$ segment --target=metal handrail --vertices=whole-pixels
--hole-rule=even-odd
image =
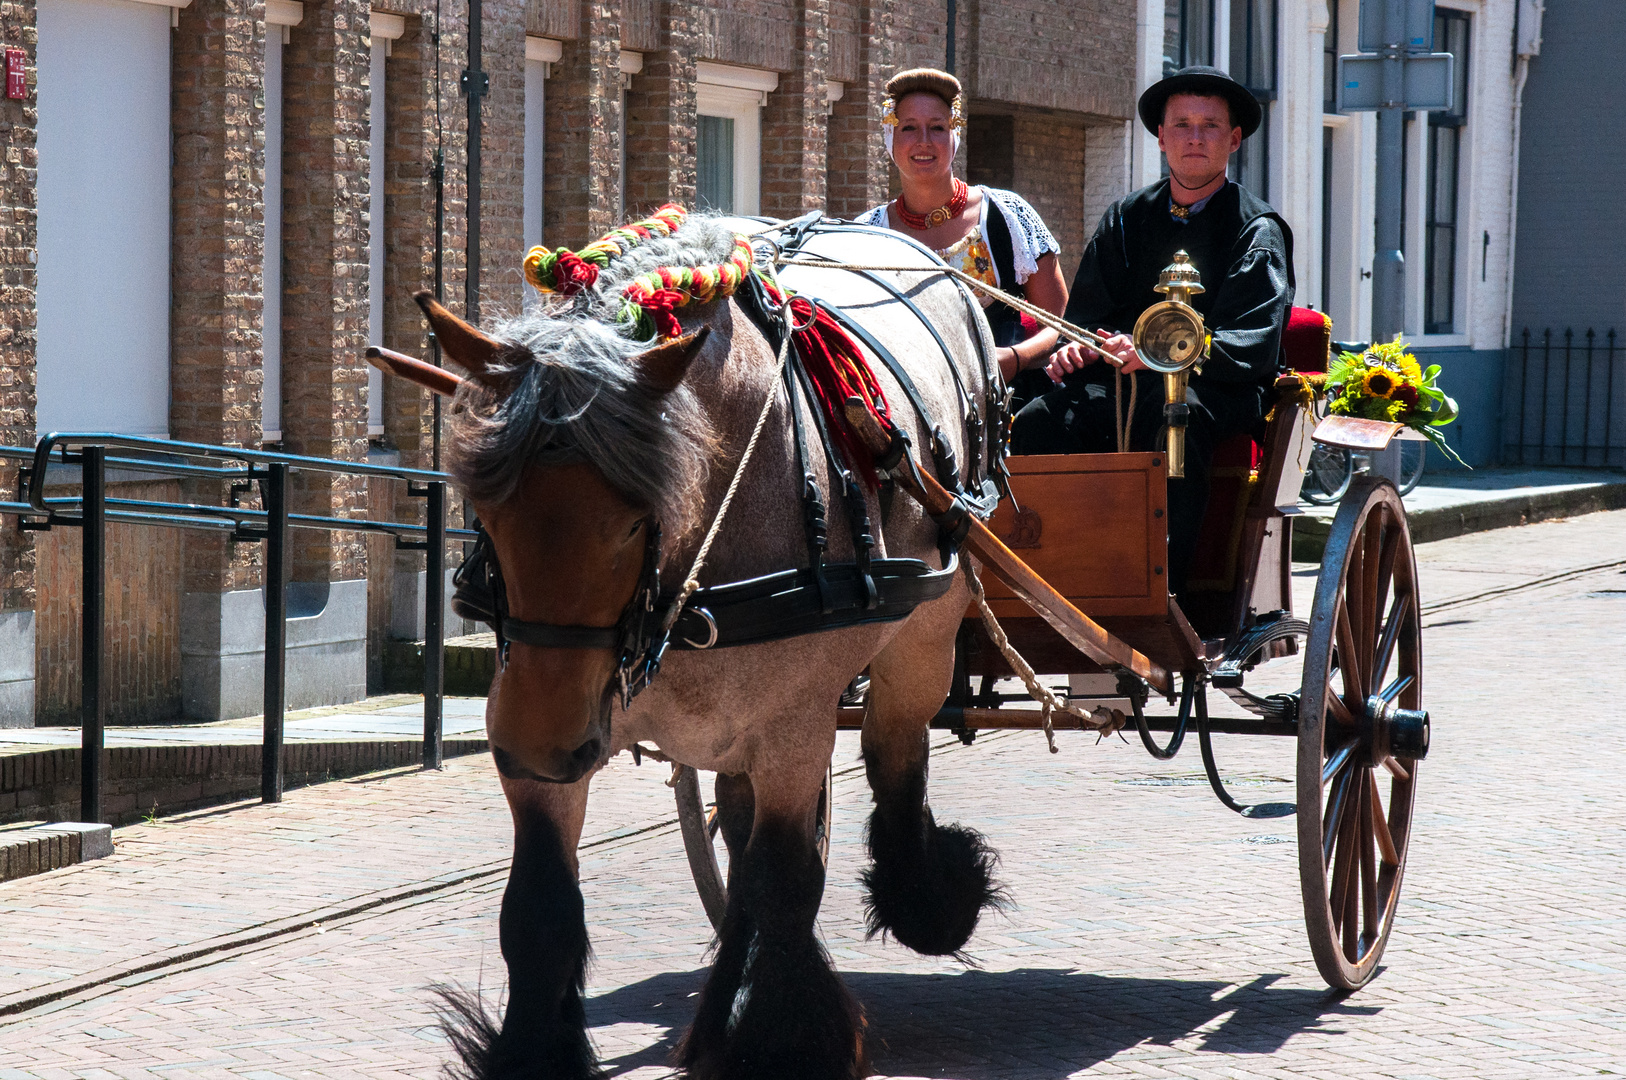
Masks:
[[[22,530],[79,527],[83,533],[81,820],[94,822],[101,819],[101,769],[105,713],[101,675],[104,647],[106,595],[106,527],[108,522],[212,531],[245,541],[265,543],[266,632],[262,802],[280,802],[283,781],[282,748],[285,713],[287,542],[289,528],[392,535],[398,549],[423,550],[426,557],[424,767],[439,768],[443,758],[444,578],[446,542],[476,539],[474,530],[446,528],[447,473],[111,433],[52,432],[32,447],[0,447],[0,460],[15,462],[26,479],[18,501],[0,501],[0,515],[16,515]],[[287,480],[293,470],[406,481],[409,495],[427,499],[426,524],[289,513]],[[130,471],[235,482],[231,506],[106,497],[108,465]],[[57,463],[82,466],[79,496],[46,498],[46,478],[54,456]],[[244,481],[259,485],[264,509],[235,506],[236,491]],[[162,457],[107,456],[110,447]],[[243,463],[241,468],[191,463],[185,459]]]

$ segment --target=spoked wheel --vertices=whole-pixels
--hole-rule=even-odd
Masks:
[[[679,766],[673,787],[683,840],[691,871],[706,914],[714,929],[720,932],[727,905],[727,874],[722,860],[726,857],[726,849],[719,841],[720,822],[716,803],[707,804],[703,797],[697,770],[687,766]],[[828,865],[833,803],[833,768],[827,768],[820,796],[816,828],[816,841],[821,862]]]
[[[1339,506],[1324,555],[1311,616],[1299,712],[1297,799],[1300,871],[1309,940],[1320,973],[1334,988],[1357,989],[1373,977],[1393,925],[1410,837],[1418,764],[1428,750],[1429,718],[1423,709],[1419,606],[1415,560],[1400,497],[1389,482],[1361,476]]]

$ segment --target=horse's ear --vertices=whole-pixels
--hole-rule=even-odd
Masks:
[[[692,362],[701,350],[710,334],[710,328],[703,326],[698,331],[677,337],[648,349],[634,357],[632,362],[639,368],[641,381],[660,394],[670,393],[682,382]]]
[[[441,305],[427,289],[414,294],[415,300],[423,311],[446,356],[476,379],[483,382],[492,382],[489,368],[502,348],[502,344],[468,324]]]
[[[365,355],[369,364],[380,370],[415,383],[443,396],[454,396],[462,384],[462,380],[449,371],[385,348],[374,346],[368,348]]]

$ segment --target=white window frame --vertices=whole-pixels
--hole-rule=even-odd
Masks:
[[[735,215],[748,216],[760,214],[761,166],[761,113],[767,102],[767,95],[777,90],[778,75],[772,72],[701,61],[697,64],[696,114],[734,120],[734,169]]]
[[[546,79],[551,75],[551,64],[562,58],[562,43],[554,39],[526,36],[526,47],[522,181],[522,242],[526,251],[543,243]],[[523,288],[525,305],[534,302],[539,295],[528,283]]]

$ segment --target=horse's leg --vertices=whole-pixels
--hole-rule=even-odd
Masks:
[[[868,1074],[862,1047],[860,1008],[840,979],[813,929],[826,875],[814,840],[818,799],[833,743],[832,737],[793,762],[777,761],[771,772],[753,771],[750,788],[755,794],[755,813],[747,844],[732,856],[728,905],[709,978],[702,992],[694,1024],[676,1053],[693,1080],[855,1080]]]
[[[500,1025],[488,1016],[477,997],[443,990],[448,1010],[442,1021],[470,1080],[544,1077],[578,1080],[602,1076],[587,1036],[582,996],[589,949],[576,851],[583,823],[590,777],[568,785],[501,779],[515,824],[515,848],[500,913],[500,946],[509,974],[507,1007]]]
[[[755,797],[748,774],[720,774],[716,775],[715,792],[719,827],[729,854],[729,883],[731,889],[735,871],[751,835],[755,814]]]
[[[960,825],[937,825],[927,801],[928,725],[944,701],[953,678],[954,637],[966,605],[966,590],[957,587],[948,597],[920,611],[871,663],[869,693],[862,731],[862,753],[875,803],[866,834],[873,865],[864,872],[868,932],[891,933],[901,944],[926,955],[954,954],[968,942],[984,909],[1003,905],[1006,896],[992,878],[997,858],[980,833]]]

